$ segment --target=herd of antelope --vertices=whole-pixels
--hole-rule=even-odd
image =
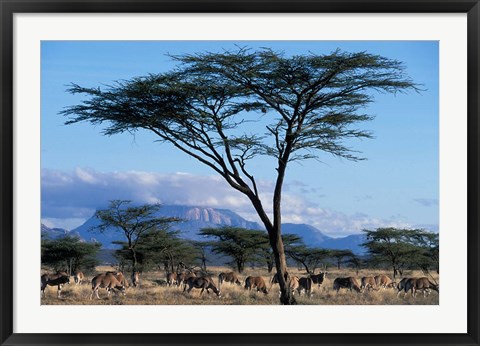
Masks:
[[[206,289],[209,294],[211,289],[217,296],[221,297],[220,287],[225,283],[242,286],[247,290],[253,290],[268,294],[274,284],[278,284],[278,277],[275,273],[270,282],[269,288],[262,276],[247,276],[243,282],[235,272],[223,272],[218,275],[218,284],[216,285],[212,276],[196,274],[192,271],[179,273],[168,273],[166,277],[166,285],[170,287],[180,287],[183,283],[183,292],[190,293],[193,288],[200,289],[200,297]],[[375,276],[362,277],[359,283],[355,277],[336,277],[333,282],[333,290],[338,293],[340,289],[346,289],[360,293],[367,291],[374,291],[390,289],[397,290],[397,297],[404,291],[404,298],[410,291],[414,298],[419,290],[425,296],[433,290],[439,293],[439,284],[431,282],[427,277],[411,278],[403,278],[398,283],[384,274]],[[114,289],[125,295],[129,284],[122,272],[109,271],[96,275],[91,281],[92,292],[90,296],[92,300],[94,293],[99,300],[98,288],[105,288],[108,298]],[[323,285],[327,272],[314,275],[310,274],[306,277],[301,277],[285,275],[285,281],[294,295],[296,291],[300,295],[305,294],[310,297],[316,284],[319,288]],[[70,284],[70,276],[64,272],[58,272],[54,274],[45,274],[41,276],[41,295],[44,297],[46,286],[57,286],[57,297],[61,298],[61,289],[64,284]],[[86,279],[82,272],[78,271],[73,275],[75,284],[80,285]],[[139,272],[133,272],[131,279],[134,287],[139,286],[140,281]]]

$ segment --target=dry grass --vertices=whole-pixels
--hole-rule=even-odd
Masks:
[[[246,290],[241,286],[224,283],[221,287],[222,296],[218,298],[214,293],[200,295],[200,290],[194,288],[190,294],[183,292],[183,287],[166,287],[165,272],[150,272],[142,274],[140,287],[130,287],[125,296],[119,293],[113,294],[109,297],[104,289],[99,290],[100,300],[94,296],[90,301],[92,276],[87,277],[87,281],[81,285],[69,284],[62,289],[62,298],[58,299],[56,295],[56,287],[47,287],[45,296],[42,300],[42,304],[49,305],[199,305],[203,304],[210,305],[216,304],[225,305],[279,305],[279,290],[278,285],[274,285],[267,295]],[[358,276],[353,271],[345,270],[331,270],[321,288],[315,285],[311,297],[295,295],[298,304],[320,305],[438,305],[439,299],[437,292],[433,292],[425,298],[421,293],[415,298],[408,294],[405,298],[403,292],[397,298],[397,291],[392,289],[372,291],[361,293],[341,289],[338,295],[332,288],[333,278],[340,277],[353,276],[358,278],[359,283],[362,276],[372,276],[380,274],[392,275],[390,273],[377,270],[362,270]],[[263,276],[269,287],[270,276],[266,270],[258,269],[252,270],[248,269],[241,277],[243,279],[250,275]],[[209,267],[215,278],[221,271],[229,271],[229,268],[217,267]],[[404,272],[405,277],[423,276],[421,272]],[[306,276],[305,272],[294,269],[290,269],[293,274],[299,276]],[[98,267],[97,272],[101,273],[114,268],[108,267]],[[438,276],[433,277],[438,283]]]

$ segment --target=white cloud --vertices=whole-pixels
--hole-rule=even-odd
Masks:
[[[131,200],[140,203],[155,203],[202,206],[230,209],[248,220],[260,222],[248,198],[233,189],[220,176],[199,176],[180,172],[167,175],[149,172],[132,171],[126,172],[100,172],[90,169],[78,169],[70,172],[42,169],[42,218],[48,225],[70,229],[92,216],[96,209],[106,207],[109,201],[115,199]],[[359,232],[366,228],[371,229],[384,226],[401,227],[413,227],[398,214],[386,220],[358,213],[351,215],[319,206],[308,199],[298,188],[309,188],[298,182],[286,185],[282,200],[282,222],[310,224],[326,234],[337,237]],[[258,181],[257,185],[261,195],[263,204],[268,213],[271,213],[273,181]]]

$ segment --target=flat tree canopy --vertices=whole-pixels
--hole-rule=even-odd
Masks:
[[[393,270],[393,278],[407,266],[412,265],[419,267],[425,271],[430,265],[438,270],[438,235],[421,229],[379,228],[375,230],[363,230],[366,236],[366,242],[362,244],[368,251],[373,260],[380,262],[385,262],[389,264]]]
[[[283,278],[287,270],[284,248],[281,236],[281,201],[283,184],[288,163],[317,157],[322,152],[354,161],[363,158],[345,144],[345,140],[351,138],[370,138],[372,134],[358,127],[362,123],[372,119],[371,115],[362,112],[369,103],[374,102],[374,92],[394,93],[418,89],[406,74],[401,62],[365,52],[348,53],[338,50],[328,54],[313,54],[290,56],[267,48],[258,50],[239,48],[234,51],[171,56],[179,65],[169,73],[153,74],[119,82],[104,89],[72,85],[69,89],[70,93],[86,95],[87,99],[81,103],[67,108],[62,113],[68,117],[67,124],[86,121],[96,125],[103,124],[103,134],[108,135],[146,130],[156,134],[160,142],[166,142],[208,166],[225,179],[228,184],[248,197],[269,234],[269,240],[274,254],[281,292],[281,303],[288,304],[296,302]],[[260,196],[250,160],[260,156],[273,157],[276,176],[271,207],[266,210]]]

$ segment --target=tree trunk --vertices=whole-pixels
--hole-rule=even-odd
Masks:
[[[202,264],[201,266],[204,272],[207,272],[206,259],[206,258],[204,255],[202,258]]]
[[[134,248],[130,248],[130,249],[132,256],[132,267],[133,271],[136,271],[137,269],[137,263],[138,263],[135,249]]]
[[[268,261],[267,263],[267,267],[268,273],[271,273],[273,269],[274,265],[273,261]]]
[[[247,193],[247,195],[251,201],[260,218],[264,224],[269,236],[269,242],[273,252],[281,294],[280,299],[281,304],[288,305],[295,305],[296,301],[285,279],[285,273],[287,273],[287,269],[286,258],[283,243],[281,236],[281,217],[280,210],[281,188],[281,184],[283,180],[283,173],[279,173],[282,177],[277,180],[276,190],[274,196],[273,206],[274,218],[274,223],[272,224],[263,207],[259,198],[252,193]]]
[[[277,272],[277,277],[280,288],[281,295],[280,300],[281,304],[286,305],[293,305],[297,304],[289,285],[288,284],[290,278],[289,277],[287,270],[286,258],[284,250],[283,242],[280,235],[280,229],[276,230],[278,231],[269,230],[269,237],[272,248],[274,255]],[[287,277],[285,280],[285,275]]]
[[[173,274],[175,271],[174,267],[175,269],[174,260],[172,255],[169,251],[168,253],[169,259],[171,271]]]
[[[237,267],[238,273],[241,273],[239,274],[243,273],[244,266],[242,262],[243,261],[237,261]]]

